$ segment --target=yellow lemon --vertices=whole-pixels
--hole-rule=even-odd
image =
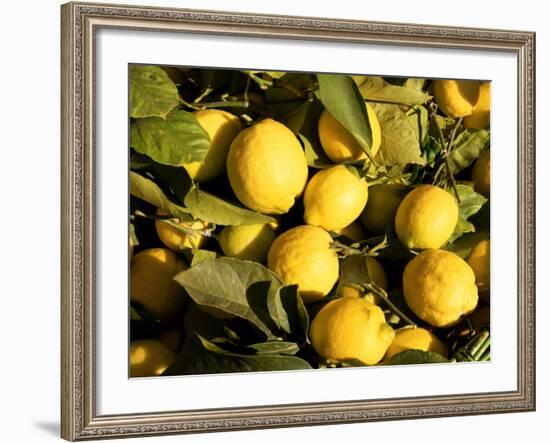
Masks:
[[[472,269],[475,275],[476,284],[478,288],[480,297],[484,300],[488,300],[490,288],[490,240],[481,240],[472,250],[466,261]]]
[[[369,195],[367,203],[359,218],[360,222],[371,232],[377,234],[385,234],[387,227],[393,227],[395,216],[397,209],[403,198],[406,187],[398,184],[381,184],[369,187]]]
[[[336,299],[329,302],[320,310],[311,323],[309,335],[313,348],[323,358],[342,361],[349,360],[358,360],[369,365],[376,364],[382,359],[393,339],[395,334],[393,329],[386,323],[383,311],[377,306],[361,298],[344,297]]]
[[[193,180],[199,182],[203,182],[211,180],[223,174],[225,168],[226,158],[230,145],[241,129],[240,121],[238,117],[225,111],[216,109],[197,110],[194,114],[200,126],[208,133],[210,140],[210,146],[202,162],[194,162],[183,165]]]
[[[344,228],[335,230],[334,232],[340,235],[342,235],[348,238],[354,242],[359,242],[365,239],[366,235],[364,230],[360,223],[355,221],[350,224]]]
[[[326,109],[321,115],[318,125],[318,132],[320,141],[323,149],[332,162],[337,163],[367,159],[367,154],[363,149],[352,134],[333,117]],[[368,104],[367,106],[367,113],[371,129],[372,137],[372,145],[370,149],[371,154],[374,158],[380,147],[381,141],[381,131],[379,122],[375,112]]]
[[[342,164],[318,171],[311,179],[307,185],[304,196],[304,219],[307,224],[321,227],[325,229],[334,231],[344,228],[353,222],[361,213],[368,199],[368,186],[365,180],[360,178]]]
[[[386,274],[381,264],[374,257],[368,256],[365,259],[369,276],[373,281],[385,291],[387,292],[389,288],[388,279]],[[354,285],[343,285],[338,288],[338,294],[342,297],[361,297],[363,293],[362,289]],[[378,304],[378,298],[375,294],[369,293],[365,296],[365,299],[375,304]]]
[[[224,254],[229,257],[233,257],[242,260],[248,260],[262,262],[266,260],[269,249],[276,237],[275,232],[271,224],[254,224],[250,225],[226,226],[220,233],[218,240],[221,248]]]
[[[238,199],[247,207],[262,213],[271,214],[279,214],[286,213],[294,204],[297,197],[302,194],[307,181],[308,171],[307,163],[303,149],[295,135],[284,125],[271,119],[265,119],[240,132],[231,145],[227,159],[227,172],[231,186]]]
[[[440,109],[448,116],[452,118],[464,117],[472,114],[478,100],[480,88],[479,82],[466,80],[435,80],[433,89],[435,102],[439,105]]]
[[[129,352],[130,370],[130,376],[133,377],[159,376],[171,365],[175,357],[174,352],[160,342],[155,340],[136,340],[131,343]]]
[[[388,361],[395,355],[406,350],[417,350],[435,352],[446,358],[448,355],[448,348],[442,341],[429,331],[423,328],[417,327],[419,328],[410,328],[397,331],[394,339],[388,349],[384,358],[384,360]]]
[[[413,190],[403,199],[398,208],[395,219],[395,229],[398,237],[403,245],[411,249],[417,249],[439,248],[448,241],[455,229],[459,215],[458,205],[453,195],[438,187],[431,185],[421,185]]]
[[[207,237],[199,233],[209,227],[207,223],[200,220],[180,222],[176,219],[171,220],[187,230],[185,232],[175,227],[161,219],[157,219],[155,222],[156,231],[162,243],[167,247],[177,252],[180,252],[189,248],[199,248],[204,244],[207,239]],[[167,215],[167,213],[161,210],[157,210],[157,215]]]
[[[406,265],[403,275],[403,289],[405,301],[412,311],[420,318],[435,327],[451,327],[460,321],[463,315],[468,315],[476,308],[478,301],[478,290],[475,284],[475,275],[471,268],[464,260],[454,253],[437,249],[429,249],[419,254]]]
[[[169,249],[161,248],[151,248],[143,251],[135,255],[132,259],[130,272],[131,300],[139,303],[154,317],[163,322],[170,322],[176,319],[183,305],[185,292],[183,288],[173,280],[174,276],[187,268],[186,264],[179,256]]]
[[[473,182],[475,191],[483,195],[488,198],[490,197],[490,150],[483,151],[475,162],[472,170],[472,174],[471,178]]]
[[[278,236],[272,244],[268,254],[268,268],[277,274],[285,284],[297,284],[299,293],[306,304],[316,301],[327,295],[334,285],[338,278],[339,264],[336,254],[331,248],[332,238],[326,231],[318,227],[303,225],[291,229]]]
[[[476,128],[480,129],[487,128],[490,124],[490,82],[485,82],[480,85],[480,90],[478,99],[471,115],[465,117],[463,121],[465,128]]]

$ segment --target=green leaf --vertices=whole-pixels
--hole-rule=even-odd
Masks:
[[[130,145],[138,152],[148,156],[158,163],[175,166],[180,166],[184,164],[203,160],[210,146],[210,140],[208,134],[199,124],[194,114],[183,110],[174,110],[164,118],[152,117],[135,120],[131,125],[130,134]]]
[[[173,364],[162,375],[175,375],[221,373],[266,371],[311,369],[309,363],[302,359],[294,356],[270,354],[244,355],[225,350],[213,343],[196,334],[188,338],[185,343],[182,351],[176,358]]]
[[[387,165],[402,164],[424,164],[424,160],[421,154],[418,131],[413,126],[408,116],[402,111],[398,105],[373,103],[372,106],[378,118],[381,129],[381,145],[377,157],[380,162]]]
[[[418,105],[411,108],[411,109],[405,113],[409,120],[409,122],[417,134],[417,138],[419,145],[423,145],[424,142],[428,134],[428,110],[423,106]]]
[[[236,204],[232,203],[213,195],[197,189],[192,189],[186,196],[184,201],[185,205],[193,216],[207,222],[214,223],[220,225],[236,225],[259,224],[269,223],[275,221],[272,217],[249,210]]]
[[[353,79],[358,85],[362,97],[368,101],[379,101],[388,103],[401,104],[417,105],[426,103],[431,97],[430,95],[417,88],[404,86],[400,86],[387,83],[382,77],[357,76]]]
[[[249,345],[248,348],[255,350],[259,354],[265,355],[268,354],[275,354],[294,355],[300,350],[297,344],[292,342],[278,341],[269,341],[271,342],[266,342]]]
[[[401,352],[393,356],[390,360],[388,364],[391,365],[424,364],[431,363],[447,363],[450,361],[438,353],[418,350],[409,349]]]
[[[224,257],[217,259],[206,259],[187,270],[180,272],[174,279],[185,288],[191,297],[198,304],[218,308],[229,314],[245,319],[254,325],[269,338],[281,336],[282,332],[291,333],[291,325],[287,311],[280,294],[280,290],[283,284],[275,274],[259,263]]]
[[[326,168],[334,165],[326,155],[321,145],[318,134],[318,122],[323,109],[321,102],[315,98],[311,101],[305,102],[300,108],[288,115],[285,122],[288,128],[294,132],[300,140],[303,145],[308,166],[315,168]]]
[[[321,101],[330,114],[351,133],[368,156],[372,161],[372,155],[370,151],[372,144],[372,134],[365,103],[356,85],[350,76],[344,75],[317,74],[319,85],[319,90]]]
[[[205,260],[210,259],[214,259],[218,256],[216,252],[204,249],[196,249],[193,253],[192,261],[191,262],[191,266],[194,266]]]
[[[486,149],[490,141],[490,132],[485,129],[471,129],[461,132],[453,144],[454,147],[448,156],[452,173],[454,174],[466,168],[478,158],[482,151]]]
[[[464,233],[475,231],[475,227],[472,223],[468,221],[468,218],[477,213],[488,200],[482,195],[474,191],[472,185],[458,184],[456,186],[458,194],[460,198],[459,213],[459,220],[451,238],[449,241],[453,242]]]
[[[130,116],[134,118],[155,117],[159,117],[164,118],[172,109],[178,105],[180,99],[176,85],[162,68],[156,66],[136,65],[130,65],[129,75]]]
[[[305,343],[308,339],[309,319],[308,312],[299,294],[297,285],[291,285],[279,288],[276,298],[280,299],[284,312],[280,314],[277,320],[283,330],[284,330],[301,343]]]
[[[130,182],[130,194],[147,202],[154,206],[163,210],[176,217],[184,220],[189,218],[189,210],[170,201],[157,184],[151,180],[131,170],[129,174]]]
[[[469,256],[472,250],[480,241],[488,239],[490,234],[489,230],[484,229],[482,230],[477,230],[473,232],[466,233],[458,238],[452,243],[448,243],[442,248],[444,249],[453,252],[465,260]]]

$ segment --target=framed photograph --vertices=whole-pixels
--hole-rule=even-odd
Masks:
[[[62,5],[62,437],[68,440],[188,433],[526,411],[535,410],[535,34],[527,32],[82,3]]]

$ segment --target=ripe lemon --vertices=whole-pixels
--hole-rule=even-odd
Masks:
[[[364,230],[360,223],[355,221],[347,226],[341,229],[334,230],[335,233],[342,235],[348,238],[354,242],[358,242],[366,238],[366,235]]]
[[[490,197],[490,150],[483,151],[475,162],[472,170],[472,174],[471,178],[473,182],[475,191],[483,195],[488,198]]]
[[[359,218],[364,227],[371,232],[377,234],[382,234],[386,232],[387,227],[393,227],[395,216],[397,209],[403,198],[406,187],[398,184],[382,184],[369,187],[369,197],[366,205]]]
[[[180,222],[176,219],[171,220],[179,225],[190,230],[186,232],[180,230],[161,219],[157,219],[155,222],[156,231],[162,243],[167,247],[177,252],[180,252],[189,248],[199,248],[204,244],[208,237],[200,234],[200,231],[207,229],[209,226],[207,223],[200,220]],[[167,213],[161,210],[157,210],[157,215],[167,215]]]
[[[332,238],[324,229],[313,226],[303,225],[291,229],[278,236],[272,244],[268,254],[268,268],[277,274],[285,284],[297,284],[300,295],[305,303],[317,301],[327,295],[334,285],[338,278],[339,264],[336,254],[331,248]]]
[[[397,331],[394,339],[388,349],[384,358],[384,360],[388,361],[395,355],[408,349],[435,352],[445,357],[448,357],[448,348],[444,343],[429,331],[423,328],[413,328],[404,329]]]
[[[478,81],[460,80],[435,80],[433,89],[435,102],[439,105],[440,109],[448,116],[452,118],[457,118],[470,115],[473,111],[479,96],[480,87]]]
[[[458,323],[463,315],[468,315],[476,308],[478,301],[478,290],[475,284],[475,274],[464,260],[454,253],[437,249],[429,249],[419,254],[406,265],[403,275],[403,289],[405,301],[412,311],[420,318],[435,327],[449,327]]]
[[[459,215],[458,205],[454,197],[448,192],[438,187],[431,185],[421,185],[413,190],[403,199],[398,208],[395,219],[395,229],[398,237],[403,245],[411,249],[418,249],[438,248],[448,241],[456,226]]]
[[[225,167],[226,159],[229,148],[233,140],[241,130],[241,125],[238,117],[223,110],[209,109],[196,111],[194,114],[199,124],[208,134],[211,142],[207,153],[202,162],[194,162],[183,165],[193,180],[199,182],[203,182],[211,180],[223,174]]]
[[[363,149],[352,134],[333,117],[326,109],[321,115],[318,125],[318,132],[320,141],[323,149],[332,162],[337,163],[367,159],[367,154]],[[380,147],[381,141],[381,131],[378,119],[373,109],[367,103],[367,113],[371,129],[372,137],[372,145],[370,149],[371,154],[374,158]]]
[[[478,99],[471,115],[465,117],[463,121],[465,128],[477,128],[481,129],[489,127],[490,122],[490,82],[485,82],[480,85],[480,90]]]
[[[480,298],[488,301],[490,288],[490,240],[481,240],[472,250],[466,261],[472,269],[475,275],[475,279],[479,292]]]
[[[304,194],[304,219],[307,224],[321,227],[331,231],[342,229],[352,223],[361,213],[368,199],[368,186],[365,180],[360,178],[342,164],[318,171],[308,183]]]
[[[130,376],[133,377],[159,376],[171,365],[174,360],[175,356],[173,351],[159,341],[153,340],[136,340],[131,343],[129,352],[130,370]]]
[[[368,256],[365,259],[368,272],[370,278],[385,291],[387,292],[389,288],[388,279],[386,274],[381,264],[374,257]],[[354,285],[343,285],[338,288],[338,294],[342,297],[361,297],[363,293],[362,289]],[[378,298],[375,294],[369,293],[365,296],[365,299],[375,304],[378,304]]]
[[[316,352],[323,358],[334,360],[358,360],[369,365],[376,364],[382,359],[393,339],[395,334],[393,329],[386,323],[383,311],[377,306],[361,298],[346,297],[333,300],[328,303],[320,310],[311,323],[309,337]]]
[[[238,199],[247,207],[262,213],[271,214],[279,214],[286,213],[294,204],[295,200],[303,191],[307,180],[308,168],[304,152],[298,140],[292,132],[282,124],[271,119],[265,119],[240,132],[231,145],[227,159],[227,172],[231,186]]]
[[[276,236],[273,227],[269,224],[254,224],[250,225],[226,226],[221,232],[218,238],[219,243],[224,255],[243,260],[248,260],[260,262],[265,262],[270,247]]]
[[[170,322],[176,319],[184,301],[184,289],[172,279],[176,274],[187,268],[186,264],[179,256],[169,249],[161,248],[153,248],[142,251],[132,258],[130,272],[131,300],[139,303],[154,317],[163,322]]]

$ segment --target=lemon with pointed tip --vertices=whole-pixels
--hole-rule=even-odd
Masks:
[[[306,225],[302,225],[293,228],[278,236],[273,243],[268,253],[268,268],[277,274],[286,285],[297,284],[299,293],[305,303],[313,302],[321,299],[328,294],[338,279],[339,263],[335,251],[331,248],[332,238],[326,231],[318,227]]]
[[[429,352],[435,352],[446,358],[448,355],[448,348],[441,340],[428,330],[420,327],[415,328],[408,328],[397,331],[394,339],[388,349],[384,357],[384,361],[389,361],[395,355],[406,350],[419,350]]]
[[[464,260],[454,253],[438,249],[430,249],[420,253],[407,263],[403,275],[403,291],[405,300],[410,309],[421,319],[433,326],[444,328],[452,326],[458,323],[462,317],[473,312],[478,303],[478,290],[476,285],[474,272]]]
[[[367,155],[365,151],[351,133],[341,124],[326,110],[321,115],[318,124],[318,133],[322,148],[333,163],[349,162],[366,159]],[[376,156],[381,144],[381,131],[379,122],[376,114],[372,108],[367,104],[366,108],[372,136],[372,143],[370,150],[372,157]]]
[[[368,195],[368,186],[365,180],[361,178],[346,166],[342,165],[337,165],[318,171],[311,179],[307,185],[304,195],[304,219],[307,224],[321,227],[327,230],[336,231],[344,228],[358,218],[367,203]]]
[[[210,146],[202,162],[194,162],[183,165],[193,180],[197,182],[205,182],[213,179],[223,174],[225,166],[227,155],[230,145],[241,129],[240,121],[238,117],[225,111],[216,109],[207,109],[193,112],[200,126],[208,133],[210,140]]]
[[[439,105],[440,109],[448,116],[454,119],[467,116],[472,114],[477,103],[480,91],[480,87],[479,82],[467,80],[435,80],[433,89],[435,102]]]
[[[398,237],[402,244],[410,249],[420,249],[439,248],[449,240],[458,222],[459,210],[456,200],[450,193],[438,187],[431,185],[421,185],[406,195],[398,207],[395,218],[395,229]]]
[[[482,129],[487,128],[490,124],[490,82],[485,82],[480,85],[480,90],[478,99],[471,115],[465,117],[463,122],[465,128],[473,128]]]
[[[184,221],[180,221],[177,219],[170,220],[185,229],[181,230],[162,219],[157,219],[155,222],[156,231],[159,238],[164,245],[174,251],[181,252],[187,249],[191,249],[200,248],[206,241],[208,237],[202,234],[206,230],[209,228],[209,224],[200,220]],[[164,210],[158,210],[156,215],[168,215]]]
[[[396,184],[380,184],[369,187],[369,195],[367,203],[359,218],[360,221],[366,229],[375,234],[384,234],[388,228],[393,227],[396,212],[404,196],[406,188],[404,185]]]
[[[162,343],[155,340],[136,340],[131,343],[129,352],[130,372],[130,376],[133,377],[159,376],[171,365],[174,360],[175,356],[174,352]]]
[[[181,271],[187,269],[186,263],[172,250],[164,248],[154,248],[144,250],[133,256],[130,269],[130,296],[131,300],[140,304],[155,318],[164,323],[169,323],[176,320],[184,303],[185,290],[172,279]]]
[[[481,240],[472,250],[466,261],[473,271],[475,275],[476,284],[478,288],[480,297],[481,298],[486,301],[489,299],[490,285],[490,240]]]
[[[357,360],[365,364],[370,365],[378,363],[383,357],[394,338],[395,334],[394,330],[386,323],[384,314],[381,308],[362,298],[343,297],[333,300],[326,304],[317,314],[311,323],[309,335],[312,345],[318,355],[326,359],[342,361],[351,360]]]
[[[490,197],[490,150],[484,150],[479,156],[475,162],[472,171],[471,179],[472,179],[474,186],[474,190],[488,198]]]
[[[227,172],[231,187],[241,203],[253,210],[267,214],[280,214],[287,213],[294,204],[296,198],[302,194],[306,184],[308,173],[308,168],[305,154],[300,143],[292,131],[282,124],[272,119],[265,119],[240,132],[231,145],[227,159]]]
[[[259,262],[265,262],[270,247],[276,237],[275,232],[271,224],[253,224],[249,225],[225,226],[218,236],[219,243],[224,255],[242,260],[247,260]]]

